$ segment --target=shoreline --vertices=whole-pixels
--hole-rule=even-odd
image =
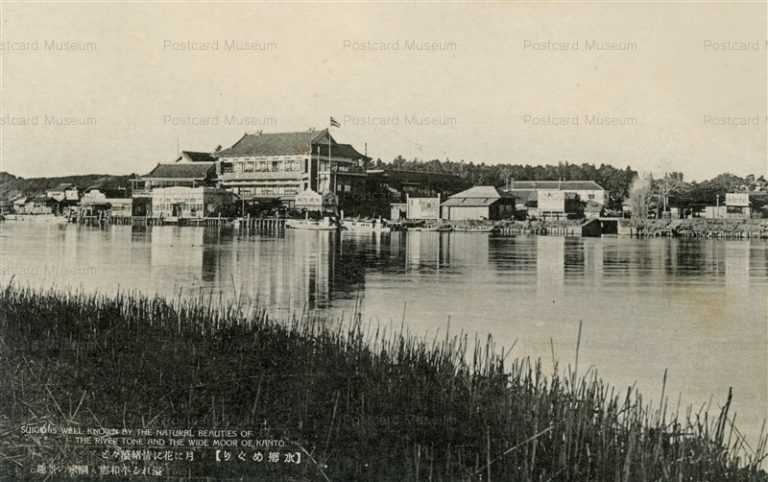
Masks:
[[[691,218],[687,219],[656,219],[635,225],[630,219],[620,218],[599,218],[604,222],[616,222],[615,233],[601,236],[611,236],[645,238],[668,237],[684,239],[768,239],[768,219],[757,218],[753,219],[724,218],[720,219]],[[451,228],[444,231],[506,236],[527,235],[578,237],[592,237],[582,229],[590,222],[598,218],[576,220],[491,221],[487,220],[449,221],[438,220],[427,222],[427,225],[439,225]],[[143,227],[156,226],[170,226],[219,228],[236,229],[241,218],[216,218],[182,219],[172,222],[161,223],[159,219],[140,217],[95,218],[77,222],[62,216],[43,215],[12,215],[1,220],[13,222],[28,222],[44,224],[74,224],[104,227],[114,225],[127,225]],[[240,228],[240,231],[273,233],[280,231],[285,227],[280,223],[287,218],[265,218],[251,221],[253,225],[246,228]],[[403,223],[394,223],[396,227]],[[400,230],[408,232],[408,228]]]

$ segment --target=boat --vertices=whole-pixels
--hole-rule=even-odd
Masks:
[[[391,232],[391,228],[383,222],[380,218],[376,219],[356,219],[348,218],[342,220],[341,225],[342,228],[351,232],[376,233],[387,233]]]
[[[39,223],[58,224],[63,224],[68,222],[67,218],[63,216],[58,216],[51,214],[9,214],[5,216],[5,220],[12,221],[19,221]]]
[[[485,233],[494,232],[498,229],[494,225],[480,224],[464,224],[462,225],[455,225],[453,228],[454,231],[459,232],[474,232]]]
[[[411,226],[407,228],[408,231],[419,232],[449,232],[453,230],[453,227],[449,224],[437,224],[433,225],[427,225]]]
[[[338,225],[335,221],[328,217],[324,217],[320,220],[304,219],[287,219],[285,225],[288,229],[324,231],[334,231],[339,229]]]

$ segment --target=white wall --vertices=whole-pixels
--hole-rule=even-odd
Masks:
[[[449,220],[472,220],[489,219],[489,207],[465,207],[449,206],[443,209],[448,211],[442,214]]]
[[[565,212],[565,191],[553,190],[540,190],[537,192],[538,212]]]

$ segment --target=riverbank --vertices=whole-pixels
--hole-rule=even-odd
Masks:
[[[564,373],[544,374],[541,362],[512,358],[488,341],[462,335],[426,340],[364,326],[358,313],[349,323],[327,323],[301,315],[278,323],[256,308],[234,305],[219,306],[210,297],[185,301],[120,294],[108,296],[22,289],[11,286],[0,293],[0,378],[4,386],[0,393],[0,479],[43,479],[31,473],[42,464],[81,460],[97,466],[103,451],[36,435],[24,435],[20,427],[79,427],[259,431],[263,439],[282,440],[285,447],[303,455],[301,463],[295,466],[237,461],[216,463],[213,449],[199,449],[193,462],[159,464],[172,474],[175,469],[188,478],[206,475],[218,479],[241,477],[245,480],[555,480],[644,481],[671,480],[766,481],[768,477],[756,468],[766,451],[765,439],[750,451],[731,424],[730,398],[724,395],[719,413],[677,408],[665,401],[663,408],[647,405],[637,391],[616,389],[574,364]]]
[[[768,239],[768,219],[740,219],[736,218],[722,219],[689,218],[681,220],[649,220],[637,226],[633,226],[633,231],[635,235],[656,237],[661,236],[690,238],[713,239],[722,238],[726,239],[753,238]]]

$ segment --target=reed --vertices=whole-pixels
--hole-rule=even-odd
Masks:
[[[692,409],[668,413],[665,392],[654,410],[633,387],[621,392],[601,379],[594,370],[545,373],[541,360],[511,358],[488,337],[483,339],[463,333],[427,340],[363,323],[360,312],[345,322],[331,322],[303,314],[276,322],[263,310],[241,303],[223,304],[206,297],[173,300],[130,293],[107,295],[55,290],[39,291],[10,285],[0,293],[0,480],[30,477],[26,469],[48,458],[65,459],[79,448],[60,443],[36,444],[20,433],[21,424],[46,423],[114,427],[261,429],[290,442],[307,455],[296,480],[573,481],[767,481],[766,473],[760,469],[768,444],[768,434],[751,448],[733,425],[730,392],[718,412]],[[216,479],[268,480],[270,475],[251,465],[229,465],[201,462],[189,467],[190,479],[206,474]]]

